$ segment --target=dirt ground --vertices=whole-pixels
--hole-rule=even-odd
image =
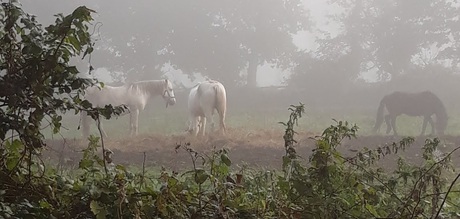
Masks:
[[[209,154],[214,149],[227,148],[235,171],[244,164],[254,168],[275,169],[281,169],[281,157],[285,154],[283,136],[284,132],[277,130],[258,130],[254,131],[240,130],[229,130],[227,136],[194,138],[187,135],[140,135],[136,137],[116,140],[105,139],[105,147],[111,149],[114,153],[114,163],[128,165],[143,165],[145,152],[145,166],[163,167],[178,171],[191,167],[191,159],[189,153],[182,149],[175,150],[177,145],[189,143],[191,148],[203,154]],[[77,165],[82,154],[81,150],[86,146],[84,141],[77,139],[59,139],[57,140],[48,140],[48,146],[44,154],[45,158],[56,160],[67,165]],[[346,156],[353,156],[358,151],[365,147],[374,148],[399,141],[403,138],[390,136],[359,136],[355,139],[344,140],[339,149]],[[402,156],[412,163],[420,163],[423,145],[426,137],[418,137],[414,143],[403,152],[396,156],[392,155],[380,160],[378,164],[386,168],[395,167],[398,156]],[[315,145],[315,140],[311,138],[319,134],[309,133],[299,133],[295,138],[298,142],[296,146],[297,153],[307,161]],[[440,151],[448,153],[460,145],[460,136],[444,136],[441,140]],[[455,166],[460,166],[460,152],[452,154],[452,160]]]

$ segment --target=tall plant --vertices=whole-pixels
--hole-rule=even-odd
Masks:
[[[43,177],[45,168],[38,155],[45,144],[41,129],[46,125],[51,126],[56,134],[61,129],[62,114],[71,111],[78,113],[82,110],[86,110],[94,117],[101,115],[108,117],[114,113],[119,113],[122,109],[109,106],[103,109],[93,109],[89,102],[82,100],[81,95],[87,87],[93,85],[96,81],[78,77],[79,70],[68,63],[72,57],[85,58],[93,52],[93,44],[89,31],[94,11],[84,6],[79,7],[70,14],[65,16],[61,14],[56,15],[55,23],[46,27],[38,23],[35,17],[23,11],[19,2],[15,0],[1,1],[0,8],[0,173],[0,192],[7,203],[22,203],[38,201],[32,199],[44,196],[36,192],[41,190],[39,180],[47,181]],[[29,205],[17,205],[16,210],[20,208]]]

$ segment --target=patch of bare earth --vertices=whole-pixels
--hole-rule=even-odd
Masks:
[[[241,165],[245,164],[249,166],[270,169],[280,169],[282,156],[285,154],[283,136],[284,132],[279,130],[256,130],[230,129],[226,136],[217,136],[213,135],[196,138],[185,134],[181,135],[141,135],[134,137],[119,139],[105,139],[105,146],[114,152],[114,162],[118,164],[133,165],[142,165],[143,161],[148,166],[164,167],[174,170],[182,170],[190,167],[191,163],[190,154],[182,149],[175,150],[177,145],[189,143],[192,149],[203,154],[210,154],[213,149],[227,148],[233,164]],[[72,165],[77,165],[82,155],[81,150],[86,147],[86,143],[78,139],[63,139],[59,140],[49,140],[47,149],[43,155],[52,159]],[[344,140],[339,149],[346,156],[354,156],[356,152],[366,147],[371,149],[400,141],[402,137],[384,136],[361,136],[356,139]],[[399,156],[404,157],[412,163],[420,163],[425,138],[417,138],[415,142],[403,152],[386,157],[377,163],[386,168],[396,167],[396,162]],[[300,133],[295,137],[298,141],[296,148],[298,154],[307,160],[316,142],[311,138],[316,135],[312,133]],[[460,137],[454,136],[446,136],[441,139],[442,144],[440,148],[442,152],[449,152],[460,144]],[[457,166],[460,164],[459,153],[454,153],[452,159]]]

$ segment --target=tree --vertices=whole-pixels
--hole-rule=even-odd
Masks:
[[[4,25],[0,35],[1,40],[0,51],[0,71],[5,72],[0,79],[0,105],[7,108],[0,109],[0,140],[5,141],[6,133],[11,130],[17,132],[25,147],[32,148],[42,147],[43,143],[39,134],[42,121],[47,115],[55,128],[55,130],[59,130],[61,117],[58,112],[65,112],[71,109],[77,109],[76,103],[81,102],[79,95],[85,87],[91,85],[91,81],[77,77],[78,70],[74,67],[67,64],[72,56],[90,54],[93,48],[89,37],[87,22],[91,20],[91,11],[85,7],[78,8],[69,16],[58,15],[56,24],[48,26],[45,31],[36,21],[35,17],[23,12],[15,1],[2,4],[2,21]]]
[[[300,0],[290,1],[271,0],[267,1],[224,1],[212,2],[200,0],[196,1],[153,1],[143,0],[132,2],[116,0],[112,1],[92,1],[84,2],[98,10],[98,16],[94,19],[102,24],[97,28],[98,44],[93,56],[92,61],[95,67],[104,67],[113,72],[122,72],[130,80],[136,80],[159,77],[164,73],[160,70],[165,64],[169,64],[191,76],[196,72],[217,79],[230,86],[246,79],[239,76],[241,71],[248,69],[248,83],[252,86],[256,85],[257,66],[267,62],[283,68],[291,67],[291,55],[297,49],[292,42],[291,34],[305,28],[307,18]],[[49,4],[60,5],[57,0],[48,0]],[[37,5],[37,11],[41,11],[43,6]]]
[[[103,109],[93,109],[88,101],[81,99],[81,95],[85,88],[92,85],[95,81],[78,77],[79,72],[75,66],[69,64],[71,58],[77,56],[84,57],[92,53],[94,47],[88,29],[94,11],[84,6],[78,7],[69,15],[57,14],[55,23],[44,28],[37,21],[35,16],[25,13],[17,1],[11,0],[0,4],[0,19],[2,25],[0,31],[0,151],[0,190],[3,197],[13,197],[19,200],[24,197],[20,195],[36,187],[29,187],[31,182],[39,173],[33,169],[40,168],[36,161],[44,144],[42,130],[43,126],[50,125],[56,134],[60,129],[62,114],[72,110],[76,113],[82,110],[88,111],[93,117],[98,118],[100,114],[108,118],[113,114],[120,114],[123,110],[118,107],[114,108],[110,106]],[[29,201],[33,198],[28,196]]]
[[[179,28],[184,25],[180,22],[173,26],[175,31],[169,35],[172,42],[168,48],[170,52],[166,54],[178,68],[185,69],[187,73],[200,72],[228,83],[233,84],[241,80],[238,73],[247,68],[248,75],[246,80],[247,86],[256,87],[256,81],[257,67],[266,62],[271,63],[283,68],[289,68],[292,61],[292,55],[297,49],[293,43],[291,35],[305,28],[307,18],[300,1],[281,1],[271,0],[269,1],[223,1],[211,3],[202,1],[195,2],[185,14],[182,10],[177,10],[176,19],[179,22],[185,19],[196,18],[197,22],[190,22],[186,28]]]
[[[383,2],[372,0],[356,0],[352,1],[339,1],[338,4],[345,10],[340,15],[335,17],[335,21],[342,24],[344,30],[336,37],[321,41],[320,53],[325,57],[349,56],[350,63],[355,69],[351,74],[357,76],[361,73],[374,69],[378,71],[380,78],[386,80],[392,77],[409,72],[416,65],[436,64],[444,60],[452,60],[452,68],[457,68],[458,58],[453,51],[457,51],[458,45],[457,40],[460,35],[457,16],[459,8],[453,5],[455,3],[446,1],[422,2],[413,0],[409,1],[396,0]],[[427,57],[420,59],[427,51],[433,55]]]

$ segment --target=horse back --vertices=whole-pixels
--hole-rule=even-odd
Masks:
[[[434,114],[441,113],[438,111],[443,110],[444,106],[440,100],[436,95],[429,91],[425,91],[416,93],[412,93],[404,92],[397,91],[385,96],[382,100],[382,103],[386,106],[388,113],[397,115],[404,114],[411,116],[430,116]]]
[[[219,82],[211,80],[209,80],[199,84],[196,91],[196,95],[199,102],[200,102],[201,108],[206,109],[212,109],[210,110],[216,109],[219,113],[220,114],[225,114],[226,108],[226,92],[224,86]]]

